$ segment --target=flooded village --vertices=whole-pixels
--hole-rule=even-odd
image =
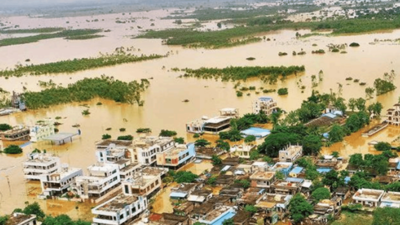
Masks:
[[[60,224],[130,225],[157,224],[193,225],[328,224],[361,224],[365,225],[396,224],[400,221],[400,88],[399,34],[400,8],[396,1],[373,2],[317,1],[292,3],[283,1],[232,1],[179,1],[164,3],[142,1],[88,5],[57,3],[62,8],[49,6],[39,10],[5,4],[0,11],[0,225]]]

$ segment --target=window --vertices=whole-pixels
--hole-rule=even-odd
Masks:
[[[129,194],[129,186],[128,185],[124,185],[125,194]]]

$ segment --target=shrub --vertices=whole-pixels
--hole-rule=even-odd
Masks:
[[[151,129],[149,128],[138,128],[136,132],[137,133],[151,133]]]
[[[279,89],[278,90],[278,95],[287,95],[288,93],[288,89],[286,88],[281,88]]]
[[[124,136],[120,136],[116,139],[119,140],[133,140],[133,136],[131,135],[126,135]]]
[[[13,128],[8,124],[0,124],[0,131],[5,131],[10,130]]]
[[[175,131],[165,130],[161,130],[160,134],[158,135],[164,137],[169,137],[176,136],[177,134],[177,132]]]
[[[107,134],[103,134],[102,136],[102,140],[111,139],[111,135]]]
[[[391,150],[391,146],[390,143],[386,142],[379,142],[373,147],[378,151],[386,151]]]
[[[353,47],[358,47],[361,45],[359,43],[353,42],[348,46]]]
[[[23,152],[23,151],[19,146],[15,145],[11,145],[9,146],[6,148],[5,148],[3,152],[7,154],[19,154]]]

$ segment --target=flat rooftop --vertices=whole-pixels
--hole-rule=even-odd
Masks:
[[[379,200],[379,198],[383,195],[384,191],[383,190],[365,189],[360,189],[354,194],[353,198],[369,199],[374,200]]]
[[[55,173],[49,175],[47,175],[51,177],[55,177],[59,176],[60,178],[59,182],[60,181],[65,177],[70,175],[74,173],[83,170],[79,168],[68,168],[68,170],[60,169],[62,170]]]
[[[386,192],[382,197],[381,201],[400,201],[400,192]]]
[[[271,179],[275,176],[275,172],[271,171],[265,171],[267,172],[262,171],[258,171],[256,172],[250,176],[250,179],[266,180],[270,180]]]
[[[169,170],[165,168],[155,167],[145,167],[142,169],[142,173],[148,175],[158,176],[163,174],[164,173],[168,171]]]
[[[96,210],[101,211],[114,212],[116,213],[123,209],[128,205],[133,203],[137,201],[139,199],[135,196],[126,196],[122,194],[120,194],[111,200],[93,209]]]
[[[44,140],[53,141],[61,141],[71,138],[76,135],[79,135],[76,133],[58,133],[51,135],[44,138]]]
[[[261,199],[255,206],[257,207],[264,208],[271,208],[275,206],[277,204],[283,204],[289,201],[292,197],[292,195],[273,194],[267,193],[269,194],[265,194]]]
[[[105,146],[107,147],[111,145],[109,144],[115,144],[117,146],[122,146],[127,147],[131,145],[132,143],[132,141],[116,140],[102,140],[98,142],[97,141],[96,146]]]
[[[284,188],[296,188],[300,186],[300,183],[294,182],[281,181],[277,181],[272,185],[275,186],[277,188],[281,187]]]
[[[302,146],[298,145],[291,145],[289,146],[285,149],[279,151],[282,152],[287,152],[289,156],[295,155],[297,153],[302,150]]]
[[[248,136],[252,135],[258,137],[263,137],[268,136],[271,132],[270,130],[256,127],[253,127],[249,128],[240,132],[243,135]]]
[[[142,137],[133,141],[133,145],[137,147],[142,147],[147,148],[157,144],[158,145],[163,146],[174,140],[170,137],[166,137],[150,136],[144,136],[146,137]]]
[[[5,225],[16,225],[20,224],[25,221],[36,218],[36,216],[34,215],[27,215],[20,213],[14,213],[14,215],[13,215],[6,221]]]
[[[283,169],[290,168],[293,164],[291,163],[280,162],[276,163],[273,167],[273,169]]]
[[[162,153],[158,153],[161,154],[165,154],[167,156],[177,156],[183,151],[187,150],[188,148],[187,149],[186,145],[179,145],[175,147],[174,146],[171,150],[170,148],[169,150]]]
[[[206,123],[212,124],[216,124],[224,122],[226,122],[226,121],[231,119],[230,117],[220,116],[216,116],[218,117],[214,117],[204,121]]]
[[[93,165],[88,167],[88,170],[91,172],[108,172],[113,170],[117,168],[117,166],[112,164],[105,164],[101,165]]]
[[[139,166],[139,163],[132,163],[127,166],[119,170],[122,172],[125,172],[130,170],[134,168]]]
[[[149,184],[153,182],[157,179],[157,176],[147,175],[143,175],[145,176],[141,176],[134,178],[129,178],[124,181],[128,182],[132,184],[131,185],[134,187],[137,187],[142,188],[140,187],[145,187]]]
[[[178,186],[171,189],[171,192],[186,192],[197,186],[197,184],[193,183],[181,183],[183,184],[179,184]]]
[[[34,154],[29,157],[34,157],[32,158],[27,158],[29,159],[25,161],[24,164],[29,163],[41,164],[46,163],[56,162],[59,158],[57,157],[46,155],[47,154],[34,153]]]
[[[205,218],[203,219],[207,221],[212,221],[219,217],[220,216],[224,213],[231,209],[230,207],[223,206],[223,207],[212,210],[209,214],[207,214]]]

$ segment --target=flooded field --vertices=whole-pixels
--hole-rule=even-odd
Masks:
[[[295,38],[295,31],[282,31],[264,34],[272,40],[239,47],[215,50],[193,49],[162,45],[160,40],[133,39],[129,36],[138,34],[138,25],[148,30],[154,18],[155,28],[175,27],[172,20],[159,20],[167,11],[151,11],[130,15],[110,15],[98,16],[99,22],[86,22],[86,20],[95,20],[96,16],[91,17],[54,19],[29,19],[25,17],[9,18],[7,20],[24,28],[55,26],[81,28],[100,28],[112,30],[105,37],[91,40],[68,41],[61,39],[53,39],[22,45],[0,47],[0,69],[10,68],[28,58],[35,64],[75,58],[97,56],[99,52],[111,52],[118,46],[133,46],[138,49],[134,54],[164,54],[172,52],[167,58],[98,69],[69,74],[38,76],[26,76],[19,78],[0,78],[0,87],[8,91],[22,92],[23,87],[35,91],[39,91],[38,81],[53,81],[64,86],[86,77],[97,77],[104,74],[123,81],[128,81],[144,78],[152,78],[150,87],[143,95],[146,104],[142,107],[136,105],[120,104],[105,100],[95,99],[87,103],[92,113],[88,116],[82,116],[81,112],[85,109],[81,104],[75,103],[0,117],[0,123],[33,125],[36,121],[44,118],[61,116],[59,130],[63,132],[76,132],[72,125],[79,124],[83,135],[74,138],[73,142],[62,146],[54,146],[45,142],[29,145],[24,148],[24,154],[13,156],[0,155],[0,214],[11,213],[13,209],[23,207],[25,201],[38,201],[36,197],[40,190],[40,185],[36,183],[26,183],[23,178],[22,165],[26,154],[36,148],[43,149],[60,157],[62,162],[67,163],[71,166],[85,168],[95,162],[94,151],[94,143],[100,139],[102,134],[109,133],[115,138],[120,135],[135,134],[136,128],[149,127],[156,136],[161,129],[175,130],[188,141],[193,141],[192,135],[185,133],[185,123],[203,116],[217,115],[219,109],[226,107],[236,107],[242,115],[251,112],[253,100],[258,96],[253,92],[248,96],[236,97],[233,82],[223,82],[212,80],[200,80],[193,78],[178,78],[183,72],[170,72],[171,67],[186,68],[242,66],[277,66],[304,65],[307,72],[297,77],[293,76],[274,85],[269,85],[257,80],[249,80],[244,85],[276,89],[280,87],[287,87],[290,95],[282,97],[274,93],[267,94],[277,100],[279,107],[287,111],[295,110],[300,107],[302,101],[311,95],[311,76],[322,70],[324,75],[323,81],[314,89],[324,93],[337,92],[339,83],[343,85],[343,97],[347,99],[352,98],[365,97],[365,87],[372,87],[375,79],[392,70],[396,72],[395,84],[400,85],[400,63],[398,59],[400,46],[387,44],[369,45],[375,39],[395,39],[400,37],[400,29],[390,33],[369,34],[353,36],[337,36],[333,37],[317,36],[299,40]],[[363,130],[345,138],[345,142],[323,149],[323,153],[338,151],[345,157],[354,153],[375,153],[368,143],[373,140],[391,141],[400,135],[400,128],[389,127],[383,131],[369,138],[360,137]],[[52,214],[65,213],[76,219],[90,219],[90,205],[72,202],[39,201],[45,211]],[[323,48],[327,51],[326,45],[331,43],[339,44],[357,42],[362,46],[355,48],[346,48],[347,54],[331,53],[320,55],[311,54],[312,50]],[[371,100],[381,102],[385,110],[397,102],[400,92],[400,87],[392,92]],[[199,164],[191,164],[183,168],[199,174],[212,167],[206,160]],[[132,17],[144,17],[147,19],[136,19],[134,24],[115,24],[116,17],[128,19]],[[159,210],[171,211],[169,203],[165,202],[161,205],[153,206]],[[368,83],[363,87],[351,81],[346,81],[346,76]],[[291,56],[292,51],[307,51],[306,55]],[[300,80],[305,87],[304,94],[297,84]],[[278,52],[288,52],[288,56],[278,56]],[[255,61],[247,61],[246,57],[255,57]],[[167,187],[161,195],[169,195]],[[126,128],[126,132],[119,132],[119,128]],[[303,34],[310,31],[298,31]],[[190,102],[184,103],[185,98]],[[96,105],[100,101],[104,104]],[[110,127],[112,131],[105,131]]]

